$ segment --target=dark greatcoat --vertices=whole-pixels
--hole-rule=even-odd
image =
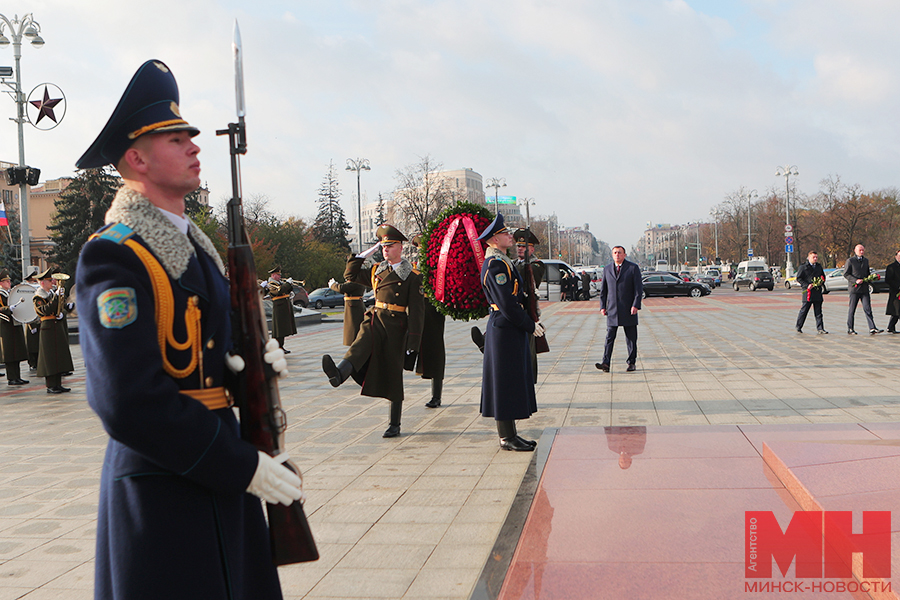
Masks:
[[[101,475],[97,534],[95,598],[107,600],[281,600],[277,571],[271,560],[267,527],[259,499],[245,492],[258,464],[257,450],[242,438],[233,408],[211,409],[179,391],[225,385],[224,355],[231,346],[230,297],[228,283],[215,262],[195,241],[185,271],[176,279],[166,271],[174,302],[174,340],[186,340],[185,311],[190,297],[199,299],[203,384],[199,367],[179,379],[165,371],[157,335],[154,294],[147,268],[119,235],[124,225],[113,225],[83,247],[77,270],[80,310],[80,333],[86,368],[87,399],[110,437]],[[110,290],[131,298],[101,314],[97,299]],[[186,368],[190,361],[190,350],[176,351],[168,345],[167,356],[175,368]],[[149,250],[147,240],[136,234],[130,238]],[[108,314],[116,314],[120,321],[109,324]]]
[[[530,265],[536,293],[539,288],[545,274],[546,268],[544,263],[531,257]],[[536,344],[534,336],[529,336],[529,344],[531,356],[533,380],[537,384],[538,370],[538,366],[536,352]],[[523,281],[525,281],[525,264],[524,260],[516,260],[514,263]],[[528,301],[527,297],[529,292],[526,289],[526,301]],[[538,308],[538,315],[540,318],[540,308]],[[526,302],[526,311],[528,306]]]
[[[17,363],[28,359],[28,354],[23,326],[15,320],[9,307],[8,290],[0,288],[0,363]]]
[[[343,337],[343,345],[350,346],[353,342],[357,335],[365,314],[365,309],[362,297],[366,291],[365,287],[359,284],[351,282],[345,282],[343,283],[337,283],[331,286],[332,290],[344,294]]]
[[[33,296],[33,300],[36,312],[41,319],[39,337],[40,344],[36,376],[41,377],[47,377],[73,371],[74,367],[71,355],[66,328],[62,320],[55,317],[65,313],[65,305],[60,311],[61,301],[55,291],[45,292],[42,288],[38,288]]]
[[[271,278],[268,282],[268,291],[273,300],[272,321],[272,338],[276,339],[280,339],[297,333],[296,324],[293,313],[290,295],[293,290],[293,286],[289,282],[282,280],[279,282]]]
[[[446,353],[444,336],[445,316],[437,310],[431,302],[426,299],[424,303],[424,320],[422,338],[416,364],[415,372],[425,379],[432,379],[443,380],[445,371]]]
[[[856,256],[852,256],[846,261],[844,269],[844,276],[848,281],[848,294],[869,295],[869,283],[863,283],[858,285],[855,283],[857,279],[863,279],[871,273],[868,259],[863,256],[862,258]]]
[[[632,315],[631,310],[632,306],[640,310],[643,289],[640,268],[636,264],[626,260],[622,265],[618,279],[615,274],[615,263],[610,263],[604,267],[600,291],[600,297],[601,309],[607,310],[607,327],[638,326],[638,314]]]
[[[900,299],[897,298],[900,293],[900,264],[894,259],[886,268],[885,279],[889,287],[889,295],[886,307],[886,315],[896,316],[900,317]]]
[[[351,257],[348,261],[344,276],[346,281],[353,281],[367,287],[375,287],[375,301],[405,307],[406,312],[373,306],[367,311],[356,338],[343,358],[353,363],[353,379],[362,386],[361,395],[385,398],[393,402],[403,402],[403,368],[407,351],[419,351],[424,318],[424,298],[422,294],[421,277],[406,260],[401,263],[408,272],[404,280],[384,261],[362,272],[363,258]]]
[[[801,285],[802,293],[802,302],[807,302],[807,294],[809,297],[809,302],[814,303],[821,303],[823,300],[823,286],[814,287],[810,290],[805,289],[812,283],[814,278],[819,277],[824,281],[825,275],[824,270],[821,264],[817,263],[814,265],[806,261],[798,270],[796,276],[796,281]]]
[[[518,271],[499,250],[488,248],[481,272],[481,281],[486,298],[492,306],[486,330],[483,366],[483,378],[480,411],[482,415],[501,421],[515,420],[527,418],[537,410],[533,373],[528,338],[533,337],[535,323],[525,310],[524,282]]]
[[[37,367],[37,361],[39,353],[40,325],[40,319],[36,318],[35,320],[27,324],[25,328],[26,336],[26,344],[29,356],[29,365],[35,368]]]

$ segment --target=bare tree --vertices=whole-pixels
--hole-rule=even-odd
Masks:
[[[397,170],[395,177],[397,184],[393,200],[388,207],[387,218],[406,233],[412,235],[424,230],[429,222],[435,218],[444,209],[452,205],[456,199],[456,195],[447,178],[442,175],[443,165],[434,161],[427,155],[417,162]]]

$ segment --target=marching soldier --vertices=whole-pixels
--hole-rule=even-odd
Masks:
[[[444,335],[445,316],[426,298],[424,304],[424,315],[422,339],[414,371],[423,378],[431,380],[432,394],[431,400],[424,405],[429,408],[440,408],[442,396],[442,386],[445,372],[446,354]],[[416,235],[411,242],[418,249],[421,235]]]
[[[350,346],[356,338],[360,326],[364,319],[365,311],[363,300],[363,296],[366,290],[365,286],[351,281],[346,281],[342,283],[338,283],[334,278],[328,281],[329,288],[344,295],[343,336],[343,345]]]
[[[2,361],[5,365],[8,384],[14,386],[27,384],[29,381],[22,379],[20,373],[20,361],[27,360],[28,354],[23,327],[14,320],[9,300],[9,291],[11,287],[11,279],[7,270],[2,270],[0,274],[0,354],[2,354]]]
[[[66,304],[65,291],[62,285],[62,279],[54,279],[53,275],[57,272],[55,268],[49,268],[37,276],[40,285],[33,297],[35,310],[40,319],[40,341],[37,371],[37,376],[46,378],[47,393],[58,394],[72,391],[62,385],[62,375],[73,371],[74,367],[69,347],[68,336],[62,321],[66,312],[72,309],[71,304]]]
[[[506,229],[502,214],[498,214],[493,221],[481,234],[478,239],[485,240],[488,246],[481,272],[482,287],[491,309],[485,342],[481,404],[481,415],[496,419],[501,449],[517,451],[532,451],[537,444],[517,436],[515,420],[529,418],[537,409],[528,338],[545,334],[543,326],[532,319],[525,310],[524,280],[505,253],[513,244],[513,237]]]
[[[356,338],[340,362],[336,365],[330,355],[323,355],[322,366],[332,386],[338,387],[351,375],[362,387],[362,395],[387,398],[391,403],[389,427],[382,437],[395,437],[399,435],[403,396],[403,370],[406,357],[419,350],[423,325],[424,301],[421,288],[421,278],[408,261],[402,258],[402,242],[409,240],[398,230],[391,225],[381,225],[376,232],[379,242],[367,251],[349,259],[345,275],[347,279],[374,289],[376,302],[367,312]],[[362,263],[379,249],[380,245],[386,259],[363,272]]]
[[[297,333],[291,300],[293,293],[293,287],[291,283],[282,279],[281,267],[277,266],[269,271],[270,277],[267,283],[267,290],[272,300],[273,305],[272,316],[272,337],[278,341],[279,346],[283,349],[285,354],[289,354],[290,350],[284,349],[284,338]]]

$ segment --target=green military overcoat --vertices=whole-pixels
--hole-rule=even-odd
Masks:
[[[427,299],[425,303],[423,333],[415,370],[422,378],[443,380],[445,369],[446,356],[444,336],[445,316],[436,309]]]
[[[271,278],[268,281],[268,291],[272,299],[273,304],[272,317],[272,338],[280,339],[297,333],[290,296],[293,290],[293,286],[285,280],[277,281]]]
[[[65,314],[65,308],[55,291],[47,292],[39,287],[33,297],[36,312],[41,318],[39,337],[39,352],[37,370],[37,377],[48,377],[73,371],[74,367],[69,347],[67,333],[62,320],[55,317]]]
[[[0,363],[17,363],[28,359],[28,353],[23,326],[13,319],[9,305],[8,290],[0,288]]]
[[[346,282],[342,283],[336,283],[330,286],[332,290],[344,294],[344,305],[343,344],[350,347],[357,335],[365,314],[365,309],[362,297],[366,290],[365,286],[352,282]]]

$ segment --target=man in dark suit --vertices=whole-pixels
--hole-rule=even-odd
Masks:
[[[595,365],[598,369],[609,373],[611,357],[618,327],[623,327],[626,335],[628,353],[626,371],[634,371],[636,367],[638,311],[641,307],[643,289],[640,269],[637,264],[625,260],[626,254],[624,247],[616,245],[613,249],[613,262],[604,267],[600,291],[601,313],[607,317],[607,332],[603,360]]]
[[[801,333],[810,308],[813,307],[818,334],[828,334],[824,327],[822,308],[825,273],[822,267],[818,262],[817,252],[811,250],[808,254],[808,261],[801,266],[796,275],[796,281],[805,288],[802,294],[802,303],[795,327],[797,332]]]
[[[844,271],[844,277],[848,280],[849,308],[847,322],[848,334],[855,335],[854,324],[855,311],[859,302],[862,301],[863,308],[869,328],[869,332],[873,335],[884,331],[876,327],[872,313],[868,282],[864,280],[871,274],[868,259],[864,258],[865,247],[859,243],[855,248],[855,255],[847,260]]]
[[[895,255],[895,260],[886,266],[885,279],[889,287],[889,292],[885,315],[891,316],[887,329],[889,333],[894,334],[898,333],[895,326],[900,318],[900,285],[900,250]]]

